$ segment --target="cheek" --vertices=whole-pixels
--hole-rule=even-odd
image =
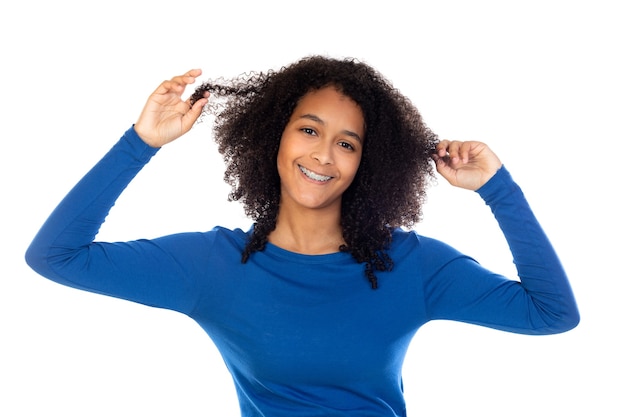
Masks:
[[[361,165],[362,161],[362,153],[360,153],[356,159],[355,157],[354,166],[354,175],[356,175],[356,173],[359,169]]]
[[[360,166],[360,161],[361,161],[360,157],[353,161],[348,165],[346,165],[344,173],[348,174],[346,179],[349,179],[349,182],[352,183]]]
[[[287,151],[283,145],[284,143],[282,139],[281,141],[278,150],[276,158],[276,162],[277,168],[280,173],[281,167],[284,167],[285,161],[287,158]]]
[[[293,155],[291,154],[288,146],[285,146],[281,143],[278,150],[275,162],[278,176],[281,183],[286,180],[292,175],[293,159]]]

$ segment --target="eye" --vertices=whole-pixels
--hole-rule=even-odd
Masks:
[[[300,129],[301,131],[308,135],[316,135],[316,131],[315,130],[311,128],[305,127]]]
[[[338,143],[339,145],[347,150],[355,150],[354,146],[350,143],[348,142],[342,141]]]

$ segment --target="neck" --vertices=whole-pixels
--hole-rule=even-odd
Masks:
[[[312,255],[334,253],[339,251],[339,247],[344,243],[342,230],[340,222],[340,210],[288,210],[281,208],[278,214],[276,227],[268,237],[269,242],[279,247],[293,252]]]

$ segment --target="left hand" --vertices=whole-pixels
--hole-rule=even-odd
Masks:
[[[497,171],[502,165],[501,161],[491,149],[485,143],[474,141],[465,141],[467,142],[442,140],[436,147],[433,159],[435,161],[437,170],[451,185],[470,190],[476,190],[486,183]]]

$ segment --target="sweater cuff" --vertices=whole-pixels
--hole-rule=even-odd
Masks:
[[[133,125],[123,134],[122,139],[130,146],[131,152],[134,156],[135,154],[136,159],[146,161],[146,162],[160,150],[160,148],[155,148],[150,146],[143,141],[139,136],[135,130]]]
[[[508,171],[503,164],[500,169],[481,187],[476,191],[486,203],[489,205],[499,199],[507,195],[517,188],[518,188],[509,171]]]

